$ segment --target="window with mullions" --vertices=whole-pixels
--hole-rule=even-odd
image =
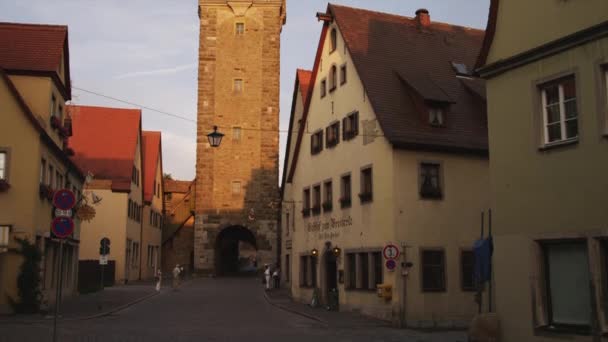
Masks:
[[[372,170],[371,166],[361,170],[361,192],[359,195],[361,203],[367,203],[372,201],[373,197],[373,183]]]
[[[350,140],[354,138],[358,135],[358,112],[353,112],[345,117],[342,124],[343,128],[343,140]]]
[[[334,28],[332,28],[330,35],[330,53],[336,50],[337,48],[337,30]]]
[[[540,86],[542,103],[544,144],[549,144],[578,138],[578,113],[575,78],[572,76],[545,84]]]
[[[383,260],[382,253],[380,252],[374,252],[370,255],[372,255],[373,263],[374,279],[374,283],[376,286],[383,283]]]
[[[443,195],[440,172],[440,164],[434,163],[421,163],[420,166],[419,187],[420,185],[420,197],[424,199],[441,199]]]
[[[474,272],[474,266],[475,260],[473,251],[469,250],[462,250],[461,253],[461,287],[462,291],[475,291]]]
[[[321,185],[317,185],[313,187],[312,210],[312,215],[316,215],[320,214],[321,210]]]
[[[235,25],[235,33],[237,36],[241,36],[244,35],[245,31],[245,24],[242,22],[237,22]]]
[[[333,190],[332,181],[326,181],[324,184],[324,200],[322,205],[324,213],[325,212],[331,212],[333,207]]]
[[[360,275],[360,283],[358,287],[358,288],[363,289],[368,289],[370,288],[369,283],[369,258],[368,253],[359,253],[359,263],[358,272]]]
[[[344,85],[347,81],[347,66],[348,65],[344,64],[340,67],[340,85]]]
[[[303,190],[303,206],[302,213],[304,217],[306,217],[310,216],[310,212],[311,208],[310,203],[311,205],[310,198],[310,188],[307,188]]]
[[[355,289],[356,287],[356,254],[352,253],[348,253],[350,254],[347,254],[347,261],[348,277],[346,281],[346,288],[349,289]]]
[[[349,174],[347,175],[343,175],[341,178],[341,195],[340,200],[341,206],[342,208],[346,208],[350,207],[352,202],[351,195],[351,175]]]
[[[446,288],[445,275],[445,252],[442,250],[422,250],[421,254],[422,284],[422,292],[445,292]]]
[[[311,135],[311,155],[315,155],[319,153],[323,150],[323,130],[321,130]]]
[[[335,147],[339,142],[340,130],[340,123],[339,121],[332,124],[328,127],[326,129],[326,147],[329,148]]]
[[[590,277],[587,247],[586,241],[579,241],[575,240],[556,243],[546,243],[542,244],[545,266],[546,297],[548,302],[548,317],[550,326],[569,328],[582,327],[591,327],[591,295],[589,285]]]
[[[3,253],[8,251],[9,241],[10,243],[9,236],[9,235],[11,227],[9,226],[4,226],[0,225],[0,253]]]
[[[330,86],[329,91],[332,92],[336,89],[337,85],[337,67],[334,65],[333,64],[330,70],[330,78],[329,82]]]
[[[0,151],[0,180],[7,180],[7,176],[8,172],[7,173],[8,159],[8,153],[5,151]]]

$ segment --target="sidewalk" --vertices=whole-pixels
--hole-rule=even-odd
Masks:
[[[154,287],[155,283],[150,282],[136,282],[125,285],[119,285],[106,288],[102,291],[89,294],[77,295],[64,299],[59,308],[61,320],[85,320],[108,315],[144,300],[158,294]],[[51,308],[51,312],[47,315],[34,314],[30,315],[0,315],[0,325],[4,323],[39,323],[53,320],[53,313]],[[163,291],[170,287],[170,281],[163,280]]]
[[[291,299],[287,289],[265,291],[265,297],[270,304],[280,309],[312,319],[332,328],[353,329],[375,329],[380,328],[393,329],[399,332],[403,332],[404,336],[410,339],[412,338],[416,341],[467,341],[467,334],[463,331],[454,331],[426,332],[408,329],[399,329],[393,328],[389,322],[366,316],[353,312],[346,312],[328,311],[322,306],[315,308],[310,307],[309,305],[297,302]]]

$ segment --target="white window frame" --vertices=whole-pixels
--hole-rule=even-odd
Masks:
[[[577,109],[577,115],[573,118],[566,119],[566,110],[565,103],[569,101],[564,100],[564,92],[562,82],[565,80],[572,78],[575,86],[575,93],[577,84],[574,75],[572,75],[563,78],[563,79],[552,82],[540,86],[543,118],[543,130],[544,136],[543,141],[545,145],[551,145],[565,142],[578,140],[580,127],[577,122],[577,136],[568,138],[567,136],[566,125],[567,121],[578,120],[579,115],[578,106],[578,93],[573,100],[576,101]],[[557,85],[558,89],[559,118],[560,128],[560,139],[553,141],[549,141],[548,117],[546,88],[554,84]]]
[[[235,35],[238,36],[243,36],[245,33],[245,23],[243,22],[236,22],[235,25]],[[239,27],[242,27],[242,30],[239,29]]]
[[[233,92],[236,93],[240,94],[244,92],[244,79],[240,78],[234,78],[233,81]],[[238,83],[238,87],[237,85]]]
[[[0,180],[4,180],[8,181],[8,173],[9,155],[8,151],[0,149],[0,160],[2,160],[2,167],[0,170]]]
[[[436,127],[440,127],[444,125],[444,119],[445,117],[443,108],[435,106],[431,106],[429,109],[429,124]],[[437,123],[435,123],[435,119],[437,119]]]

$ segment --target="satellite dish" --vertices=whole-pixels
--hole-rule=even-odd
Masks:
[[[102,198],[97,195],[93,192],[92,193],[92,198],[93,204],[97,204],[101,202],[102,200]]]

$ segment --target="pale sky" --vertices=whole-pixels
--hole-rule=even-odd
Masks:
[[[70,64],[73,87],[84,89],[195,120],[196,112],[198,37],[199,31],[196,0],[1,0],[0,5],[0,21],[28,23],[60,24],[69,26]],[[296,68],[311,69],[322,24],[315,18],[316,12],[327,10],[327,0],[288,0],[287,21],[282,34],[281,63],[281,130],[286,132],[288,125]],[[431,20],[484,29],[486,24],[490,0],[338,0],[333,3],[414,17],[416,9],[425,8],[430,12]],[[196,123],[165,115],[143,108],[143,129],[162,131],[164,171],[179,179],[193,179],[195,174]],[[137,107],[93,95],[73,88],[73,102],[77,104],[132,108]],[[281,132],[281,168],[287,135]]]

